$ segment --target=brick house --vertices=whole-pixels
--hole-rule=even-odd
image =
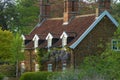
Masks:
[[[26,58],[25,62],[26,70],[29,71],[35,71],[35,65],[36,61],[35,60],[36,52],[36,48],[44,48],[48,50],[53,47],[59,47],[63,48],[66,46],[72,49],[72,55],[70,61],[72,65],[76,68],[78,67],[85,56],[94,55],[102,53],[105,49],[106,45],[107,42],[111,42],[112,38],[112,37],[118,26],[118,24],[108,11],[110,11],[110,0],[98,0],[99,5],[99,9],[96,9],[96,13],[94,14],[77,15],[78,13],[79,8],[78,1],[80,0],[64,0],[64,8],[63,17],[61,18],[49,18],[50,10],[50,5],[48,0],[44,1],[45,0],[41,0],[40,4],[41,6],[41,22],[37,24],[37,26],[27,35],[22,35],[25,45],[25,54]],[[51,68],[52,66],[52,64],[47,64],[46,62],[46,66],[45,70],[47,70],[47,66]],[[61,65],[65,66],[69,64],[61,64]],[[99,46],[102,45],[103,47]]]

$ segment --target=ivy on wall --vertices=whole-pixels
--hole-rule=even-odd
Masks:
[[[55,63],[58,64],[60,62],[66,62],[68,65],[70,62],[72,50],[70,48],[66,47],[63,48],[50,48],[49,50],[44,48],[38,49],[37,60],[40,66],[41,69],[42,67],[42,65],[47,62]]]

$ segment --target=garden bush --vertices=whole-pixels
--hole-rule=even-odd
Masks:
[[[0,73],[0,80],[3,80],[4,76],[4,75]]]
[[[120,68],[119,70],[120,66],[119,64],[120,62],[120,54],[117,53],[119,52],[110,51],[108,51],[98,56],[90,56],[85,58],[83,63],[81,64],[80,69],[82,72],[81,74],[80,72],[80,77],[83,78],[89,78],[86,80],[94,80],[92,79],[96,77],[100,79],[97,80],[120,80]]]
[[[15,76],[15,69],[14,65],[3,64],[5,65],[0,65],[0,72],[6,76],[10,77]]]
[[[89,74],[89,72],[84,70],[84,71],[79,69],[73,70],[74,69],[70,69],[68,70],[67,70],[58,74],[53,75],[50,79],[49,77],[49,80],[106,80],[104,76],[102,75],[100,75],[94,72],[94,70],[92,73],[92,69]]]
[[[20,78],[20,80],[49,80],[49,78],[50,78],[55,74],[57,74],[57,72],[27,72],[23,74]]]
[[[50,78],[48,79],[51,80],[79,80],[78,72],[79,74],[79,72],[74,71],[76,70],[70,69],[65,70],[67,71],[60,72],[54,75]]]

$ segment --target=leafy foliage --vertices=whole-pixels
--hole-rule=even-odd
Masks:
[[[11,65],[5,64],[4,65],[0,65],[0,71],[3,75],[12,77],[15,76],[15,66],[10,64]]]
[[[4,76],[4,75],[0,73],[0,80],[3,80]]]
[[[69,65],[70,62],[71,50],[72,49],[65,47],[67,48],[52,48],[48,51],[47,49],[39,49],[38,56],[37,54],[37,59],[41,68],[42,68],[42,66],[45,62],[49,61],[54,63],[55,61],[56,65],[58,63],[59,64],[60,60],[62,62],[66,61]]]
[[[5,1],[1,0],[0,1],[0,25],[4,31],[5,30],[8,29],[9,25],[9,24],[12,20],[12,18],[14,18],[16,14],[15,7],[15,1],[13,0],[3,0]]]
[[[20,80],[48,80],[48,78],[49,78],[53,75],[57,73],[55,72],[26,72],[28,73],[24,73],[20,78]]]
[[[120,18],[119,20],[120,14],[120,3],[115,4],[113,6],[112,13],[114,17],[119,21],[117,22],[120,22]]]
[[[10,61],[11,57],[12,57],[11,50],[12,42],[13,38],[13,34],[9,31],[4,30],[6,31],[2,31],[0,28],[0,61],[3,62]]]
[[[76,72],[72,69],[70,69],[63,72],[61,72],[59,73],[54,75],[47,80],[79,80],[79,73],[81,72]]]
[[[13,21],[10,25],[11,25],[11,30],[16,32],[17,31],[21,31],[19,32],[25,33],[29,32],[37,23],[39,19],[39,5],[38,7],[39,2],[36,0],[32,1],[34,0],[17,0],[16,10],[17,14]]]
[[[39,7],[38,3],[39,4],[38,0],[33,0],[35,1],[31,0],[3,0],[5,1],[1,0],[0,1],[0,26],[1,26],[3,30],[9,29],[14,32],[21,31],[19,32],[25,33],[29,32],[31,29],[32,28],[35,26],[39,19]]]
[[[37,62],[38,60],[40,71],[42,68],[42,66],[47,59],[48,61],[48,51],[47,53],[46,49],[42,49],[42,48],[38,50],[37,58]]]
[[[18,34],[15,34],[14,38],[13,38],[11,50],[12,54],[12,60],[11,60],[15,65],[16,63],[16,76],[18,76],[18,70],[19,62],[23,60],[24,59],[24,55],[22,51],[22,48],[24,48],[23,45],[23,41],[21,37],[20,38],[20,34],[16,33]]]
[[[19,35],[18,33],[14,35],[12,43],[11,51],[13,56],[12,57],[12,62],[16,62],[17,59],[19,61],[24,59],[24,55],[22,51],[22,48],[24,48],[23,43],[23,41],[20,35],[20,33]]]
[[[64,48],[55,48],[51,49],[49,57],[49,60],[59,62],[60,61],[64,62],[65,61],[69,61],[70,59],[70,53],[71,53],[69,48],[65,47],[67,48],[62,49]]]
[[[120,56],[119,52],[120,53],[119,51],[115,51],[111,49],[111,44],[108,44],[108,47],[106,49],[101,55],[97,56],[92,56],[86,57],[83,63],[81,64],[80,69],[84,72],[83,74],[84,76],[88,75],[88,77],[93,77],[94,73],[95,74],[102,76],[105,80],[119,80],[120,78],[120,68],[119,70],[120,66],[119,64],[120,62]],[[118,39],[119,39],[120,29],[118,29],[113,38]]]

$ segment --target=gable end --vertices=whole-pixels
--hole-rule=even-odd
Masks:
[[[110,14],[108,11],[104,11],[91,25],[78,39],[77,41],[73,43],[73,44],[69,47],[73,49],[76,48],[79,43],[92,31],[94,27],[96,27],[97,24],[106,16],[110,19],[115,26],[118,27],[119,24],[118,23]]]

